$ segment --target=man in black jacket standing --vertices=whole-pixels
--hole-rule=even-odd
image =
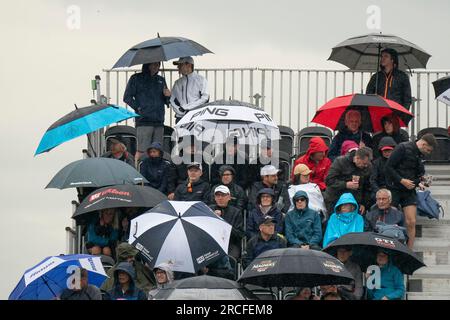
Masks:
[[[404,213],[409,238],[408,245],[412,249],[415,239],[415,232],[417,205],[416,187],[422,188],[424,187],[421,183],[421,179],[425,173],[423,161],[423,156],[430,154],[437,145],[435,137],[431,134],[425,134],[422,138],[415,142],[403,142],[396,147],[387,162],[385,168],[388,187],[392,193],[392,202],[393,206],[401,205]]]

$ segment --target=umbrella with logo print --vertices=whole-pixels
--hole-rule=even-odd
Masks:
[[[394,238],[385,236],[372,232],[359,232],[355,233],[349,233],[330,243],[323,251],[336,256],[336,252],[339,247],[347,247],[352,249],[352,253],[351,260],[358,264],[362,270],[366,270],[368,266],[375,264],[376,252],[381,249],[387,252],[392,260],[392,263],[404,274],[410,275],[418,269],[422,267],[426,266],[416,254],[411,249]]]
[[[172,264],[172,271],[194,273],[227,255],[232,226],[220,217],[216,216],[214,212],[203,202],[193,201],[170,201],[166,200],[142,215],[132,220],[129,238],[129,243],[138,249],[143,257],[151,268],[162,263]]]

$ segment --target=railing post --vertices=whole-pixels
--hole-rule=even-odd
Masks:
[[[417,126],[421,127],[420,126],[420,120],[421,100],[421,78],[420,73],[417,73],[417,108],[414,112],[415,117],[411,120],[413,121],[412,134],[411,140],[415,140],[415,136],[416,137],[418,132],[417,130]],[[429,116],[428,114],[427,117]]]

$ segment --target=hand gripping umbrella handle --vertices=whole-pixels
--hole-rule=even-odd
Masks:
[[[135,228],[133,236],[136,240],[137,239],[136,234],[137,234],[138,222],[135,222]]]

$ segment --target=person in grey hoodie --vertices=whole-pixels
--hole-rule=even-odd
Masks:
[[[172,283],[174,280],[174,273],[173,273],[171,265],[167,263],[161,263],[153,269],[156,281],[156,286],[153,287],[150,291],[148,295],[148,300],[153,300],[155,296],[159,291],[160,289],[165,287],[168,284]]]
[[[355,263],[350,260],[352,253],[352,247],[342,246],[337,249],[337,259],[342,262],[347,270],[353,275],[354,281],[349,285],[341,285],[337,286],[338,292],[344,300],[360,300],[363,295],[363,277],[362,272],[359,266]]]

